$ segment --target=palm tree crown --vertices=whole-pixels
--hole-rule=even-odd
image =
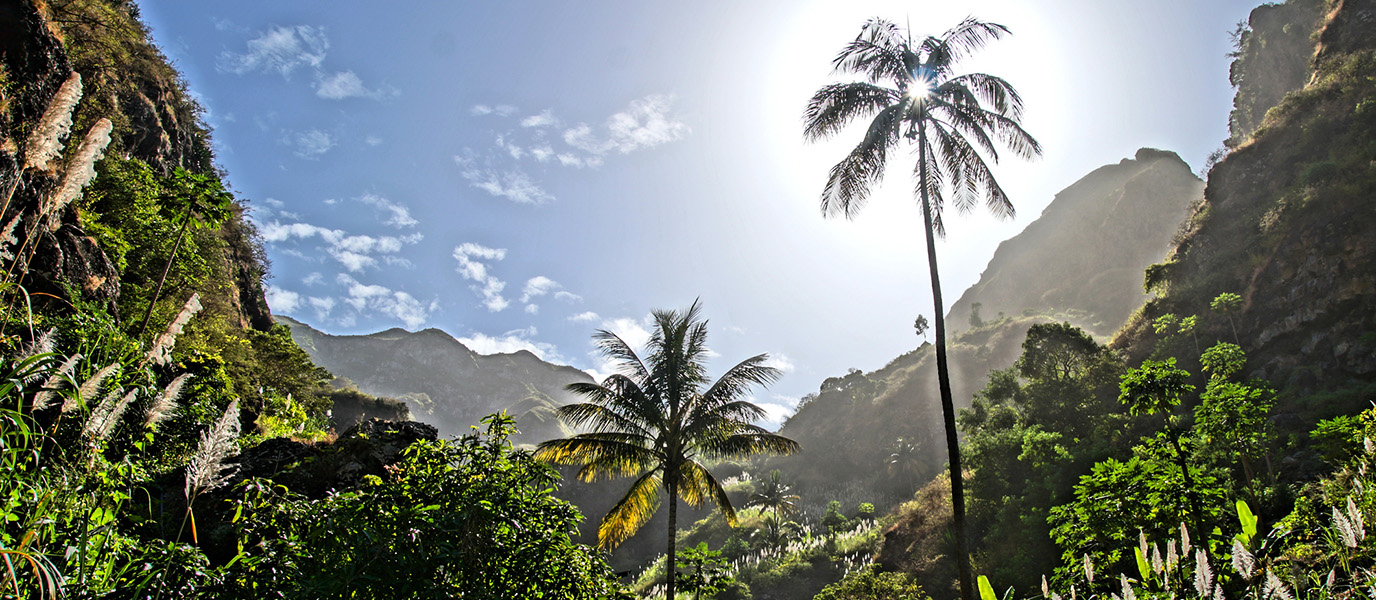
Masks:
[[[752,424],[766,413],[759,407],[743,398],[752,387],[776,381],[780,371],[765,365],[767,354],[745,359],[712,383],[705,369],[707,322],[700,319],[701,306],[696,302],[685,311],[654,311],[655,325],[643,358],[618,335],[601,329],[594,337],[602,353],[617,362],[620,372],[609,376],[601,383],[575,383],[567,388],[589,401],[560,407],[559,413],[570,425],[588,431],[573,437],[544,442],[537,447],[536,458],[558,464],[582,466],[577,475],[585,481],[617,477],[637,477],[627,493],[604,517],[599,527],[598,546],[611,549],[635,533],[659,508],[661,487],[669,498],[668,558],[674,560],[676,497],[698,507],[711,498],[733,526],[737,516],[723,488],[704,465],[704,461],[766,453],[790,454],[798,449],[796,442]],[[673,576],[668,577],[668,594],[673,597]]]
[[[962,470],[946,354],[944,318],[934,239],[945,234],[942,213],[950,190],[952,203],[960,212],[970,211],[981,197],[994,215],[1012,216],[1014,207],[993,176],[986,159],[998,161],[997,141],[1027,159],[1041,154],[1040,146],[1021,126],[1023,100],[1006,80],[986,74],[956,74],[954,67],[959,60],[1009,31],[1003,26],[967,19],[940,37],[927,36],[915,44],[909,34],[887,20],[873,19],[866,23],[859,34],[833,61],[834,72],[861,76],[863,81],[825,85],[813,96],[805,111],[805,137],[812,141],[832,137],[854,120],[869,119],[869,126],[860,143],[830,171],[820,202],[824,214],[851,217],[859,211],[871,190],[881,181],[890,153],[904,141],[916,146],[917,164],[913,169],[924,220],[927,256],[935,308],[934,325],[938,378],[952,482],[953,522],[961,596],[973,600],[972,581],[965,531]]]
[[[783,514],[795,512],[798,508],[797,504],[800,500],[800,496],[790,493],[792,486],[784,482],[781,471],[777,469],[771,471],[768,478],[760,481],[755,492],[751,494],[745,507],[760,507],[764,509],[773,511],[776,520],[780,518]]]

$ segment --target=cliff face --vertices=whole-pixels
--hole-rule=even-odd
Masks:
[[[1072,311],[1072,320],[1099,336],[1111,335],[1148,297],[1142,292],[1142,270],[1160,259],[1170,247],[1171,237],[1185,217],[1188,206],[1202,196],[1203,184],[1175,153],[1143,148],[1132,158],[1096,169],[1059,193],[1038,219],[1013,238],[1001,243],[979,281],[950,306],[947,323],[962,329],[975,303],[980,303],[980,314],[985,320],[1002,312],[1009,315]]]
[[[553,408],[577,400],[563,388],[573,382],[592,382],[592,378],[578,369],[546,363],[525,350],[510,354],[478,355],[445,332],[433,328],[413,333],[398,328],[358,337],[329,335],[287,317],[276,317],[291,328],[293,337],[315,362],[340,377],[348,379],[366,393],[397,398],[406,402],[415,418],[438,426],[443,436],[467,433],[469,426],[476,425],[483,416],[503,410],[517,417],[521,434],[517,441],[536,442],[563,436],[567,433],[553,413]]]
[[[1248,352],[1248,372],[1268,379],[1283,392],[1280,410],[1303,418],[1293,423],[1300,430],[1321,418],[1362,409],[1376,385],[1376,269],[1376,215],[1370,199],[1376,195],[1376,3],[1369,1],[1338,1],[1319,32],[1320,45],[1311,82],[1271,109],[1253,136],[1213,167],[1203,202],[1167,261],[1168,287],[1114,342],[1136,361],[1156,350],[1160,342],[1150,330],[1148,320],[1165,312],[1201,315],[1201,338],[1236,341]],[[1225,291],[1241,295],[1243,304],[1230,315],[1210,311],[1210,300]]]
[[[968,407],[973,394],[984,387],[990,370],[1009,367],[1020,354],[1027,329],[1036,323],[1069,319],[1101,335],[1110,335],[1146,298],[1142,291],[1142,269],[1163,257],[1190,204],[1201,197],[1203,184],[1174,153],[1142,148],[1133,158],[1097,169],[1059,193],[1039,218],[1021,233],[1001,244],[979,282],[953,303],[948,321],[963,330],[948,340],[953,397],[958,409]],[[780,432],[802,443],[802,454],[770,461],[801,484],[819,491],[808,497],[843,495],[846,489],[867,489],[868,501],[898,501],[939,473],[947,461],[937,384],[934,347],[928,343],[872,373],[855,372],[825,380],[817,394],[808,396]],[[900,445],[900,437],[917,454],[916,467],[905,473],[891,473],[887,464]],[[975,302],[981,303],[982,326],[963,326]]]
[[[9,83],[0,102],[0,193],[4,196],[3,223],[20,215],[12,251],[26,245],[34,255],[22,282],[28,290],[67,299],[70,289],[82,298],[114,309],[121,295],[122,267],[113,262],[82,216],[79,202],[71,203],[37,224],[40,202],[50,199],[65,172],[74,164],[75,146],[102,117],[114,125],[104,156],[142,161],[164,178],[180,167],[194,173],[215,174],[207,131],[199,119],[200,107],[191,99],[178,75],[152,43],[132,4],[87,0],[18,1],[0,7],[0,78]],[[223,296],[216,305],[227,307],[226,317],[239,326],[266,330],[271,324],[261,284],[263,269],[252,230],[237,213],[218,230],[198,234],[218,275],[214,289],[197,290],[204,296]],[[83,93],[71,116],[70,134],[61,139],[67,150],[47,168],[25,163],[33,151],[27,138],[72,72],[80,74]],[[96,163],[96,179],[104,173],[103,163]],[[120,315],[127,320],[138,315]],[[137,281],[147,288],[151,282]]]
[[[1229,147],[1235,147],[1244,142],[1260,125],[1268,110],[1279,103],[1286,94],[1303,86],[1310,78],[1316,45],[1312,35],[1324,14],[1325,0],[1290,0],[1284,3],[1264,5],[1252,10],[1244,27],[1237,32],[1236,48],[1230,70],[1230,81],[1237,90],[1230,119],[1230,139],[1226,142]]]

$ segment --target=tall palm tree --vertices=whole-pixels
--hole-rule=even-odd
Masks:
[[[536,458],[557,464],[583,466],[577,475],[584,481],[616,477],[637,477],[626,494],[603,518],[598,529],[598,546],[609,550],[634,534],[659,509],[661,487],[668,497],[667,599],[674,598],[673,562],[675,555],[677,504],[679,498],[696,507],[711,498],[732,525],[738,520],[724,489],[701,461],[768,453],[788,454],[798,450],[798,443],[751,424],[765,415],[761,408],[743,398],[754,385],[767,385],[779,378],[779,370],[766,366],[767,355],[762,354],[740,362],[712,383],[705,369],[707,321],[700,319],[701,306],[696,301],[685,311],[654,311],[655,326],[643,357],[612,331],[599,330],[594,337],[602,353],[617,362],[620,370],[600,383],[574,383],[566,388],[589,401],[560,407],[558,414],[573,427],[589,431],[572,437],[544,442],[537,447]]]
[[[870,119],[868,130],[859,144],[831,170],[820,201],[824,215],[854,216],[881,180],[890,154],[901,145],[916,146],[917,163],[914,172],[923,216],[934,305],[934,324],[939,384],[951,471],[953,513],[961,594],[965,600],[973,598],[964,519],[964,503],[958,439],[948,373],[942,301],[934,240],[944,234],[942,215],[950,188],[953,205],[962,212],[968,211],[982,198],[986,207],[998,216],[1011,216],[1015,210],[1004,191],[995,180],[984,157],[997,162],[996,140],[1026,159],[1041,154],[1040,146],[1020,125],[1023,103],[1016,91],[1003,79],[985,74],[957,74],[953,68],[964,56],[1009,32],[1004,26],[967,19],[940,37],[929,36],[914,43],[909,33],[890,22],[876,18],[866,23],[855,40],[846,46],[833,61],[834,73],[861,75],[863,81],[825,85],[812,98],[805,112],[805,137],[810,141],[830,138],[854,120]]]
[[[780,519],[783,513],[791,513],[796,511],[800,497],[790,493],[792,486],[784,482],[780,470],[775,469],[770,472],[768,479],[761,480],[756,491],[750,495],[746,505],[747,508],[758,506],[773,511],[776,520]]]

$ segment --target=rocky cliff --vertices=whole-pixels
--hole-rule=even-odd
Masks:
[[[1231,134],[1226,146],[1235,147],[1246,141],[1262,122],[1268,110],[1277,105],[1285,95],[1303,86],[1312,75],[1312,60],[1317,45],[1313,35],[1326,9],[1325,0],[1291,0],[1281,3],[1263,5],[1253,10],[1235,33],[1235,48],[1229,74],[1230,82],[1237,90],[1229,122]]]
[[[1273,107],[1250,138],[1226,155],[1210,172],[1204,201],[1191,217],[1188,227],[1162,267],[1162,295],[1148,304],[1113,344],[1136,361],[1154,352],[1171,352],[1151,329],[1149,321],[1162,313],[1201,315],[1201,338],[1236,341],[1248,352],[1248,371],[1282,390],[1279,422],[1302,434],[1317,419],[1362,409],[1376,393],[1376,269],[1376,215],[1371,202],[1376,186],[1376,1],[1335,2],[1318,33],[1319,46],[1309,83]],[[1210,310],[1211,300],[1223,292],[1240,294],[1243,303],[1230,314]]]
[[[1057,194],[1038,219],[1014,237],[1001,243],[978,281],[950,306],[946,322],[960,330],[968,321],[974,304],[980,303],[980,316],[986,320],[1000,313],[1008,314],[1069,312],[1072,320],[1099,336],[1108,337],[1148,298],[1141,286],[1143,269],[1161,259],[1171,245],[1171,238],[1187,214],[1188,206],[1202,197],[1203,184],[1175,153],[1144,148],[1128,159],[1096,169]]]
[[[479,355],[442,330],[430,329],[412,333],[396,328],[368,335],[338,336],[323,333],[289,317],[276,317],[291,328],[294,340],[320,365],[340,377],[346,378],[366,393],[397,398],[406,402],[415,418],[438,426],[442,435],[464,434],[485,415],[504,410],[517,417],[521,434],[516,441],[535,442],[567,434],[552,409],[576,400],[563,389],[568,383],[593,381],[591,377],[576,368],[546,363],[528,351],[491,355]]]

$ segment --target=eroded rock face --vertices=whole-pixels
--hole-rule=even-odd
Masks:
[[[1247,21],[1247,29],[1240,34],[1235,58],[1230,67],[1230,81],[1237,89],[1234,99],[1234,108],[1230,116],[1230,133],[1229,146],[1237,146],[1246,140],[1261,124],[1267,110],[1279,103],[1286,94],[1303,86],[1309,80],[1315,47],[1311,35],[1323,14],[1324,0],[1290,0],[1284,3],[1263,5],[1252,10]]]

